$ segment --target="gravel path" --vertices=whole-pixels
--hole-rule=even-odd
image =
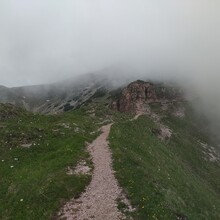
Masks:
[[[112,162],[111,153],[109,148],[107,139],[111,128],[111,124],[102,127],[102,133],[94,142],[89,145],[88,149],[92,157],[93,162],[94,166],[94,171],[91,182],[84,193],[81,196],[81,197],[75,200],[73,199],[64,206],[62,210],[60,219],[75,220],[73,219],[82,220],[113,220],[126,219],[124,215],[117,209],[117,204],[116,199],[121,196],[121,190],[115,177],[114,172],[112,168]]]

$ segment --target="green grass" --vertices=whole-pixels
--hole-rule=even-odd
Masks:
[[[152,132],[152,128],[156,127],[153,121],[146,116],[141,117],[135,121],[126,121],[117,123],[113,125],[109,138],[114,160],[114,168],[120,184],[124,189],[132,203],[138,210],[132,214],[135,219],[155,219],[170,220],[179,217],[196,220],[208,219],[213,220],[220,220],[220,164],[204,160],[204,156],[201,147],[197,141],[199,139],[203,141],[208,141],[208,138],[204,136],[193,121],[188,116],[182,119],[173,117],[168,113],[163,120],[174,132],[172,138],[166,142],[160,141]]]
[[[114,161],[114,168],[120,184],[124,189],[133,206],[137,208],[135,212],[131,214],[134,219],[156,219],[169,220],[186,217],[195,220],[205,219],[216,220],[220,219],[220,164],[204,160],[204,156],[198,140],[210,143],[209,137],[203,134],[203,128],[199,127],[189,107],[185,118],[175,118],[170,114],[161,110],[159,104],[151,105],[152,109],[163,117],[162,121],[173,130],[172,138],[166,142],[160,141],[151,130],[157,127],[151,119],[146,116],[141,116],[138,120],[130,121],[132,116],[119,113],[109,109],[109,96],[98,96],[81,108],[72,112],[51,116],[33,114],[11,106],[0,105],[0,219],[6,220],[11,219],[26,220],[51,219],[65,202],[71,198],[79,196],[91,179],[89,175],[72,176],[65,174],[68,166],[75,166],[80,159],[85,159],[90,163],[88,154],[85,150],[85,142],[91,142],[98,134],[97,129],[104,124],[115,122],[111,130],[109,139]],[[33,143],[31,148],[21,148],[22,143]],[[124,209],[124,204],[119,203],[119,208]]]
[[[90,142],[95,139],[98,134],[97,130],[102,126],[103,122],[106,124],[113,120],[118,121],[126,120],[130,117],[111,110],[108,107],[109,101],[108,96],[95,97],[90,103],[77,110],[57,115],[45,115],[33,114],[15,106],[0,104],[0,111],[0,189],[0,219],[4,220],[9,219],[35,220],[53,218],[64,202],[69,200],[70,198],[79,196],[91,179],[91,176],[85,175],[67,175],[66,172],[68,166],[74,167],[80,159],[88,160],[89,165],[91,162],[88,154],[85,150],[85,142]],[[31,148],[24,148],[20,146],[25,143],[32,143]],[[92,109],[95,113],[95,115],[90,114]],[[70,127],[65,129],[65,125]]]
[[[37,219],[50,219],[59,209],[63,203],[73,197],[77,197],[84,189],[91,179],[89,175],[71,176],[66,174],[66,170],[68,166],[75,166],[80,159],[88,160],[88,153],[85,152],[85,142],[90,142],[96,137],[97,133],[89,134],[96,130],[100,126],[82,110],[80,110],[55,116],[45,116],[28,113],[21,110],[22,114],[16,108],[16,114],[8,119],[1,122],[0,135],[0,219],[4,220],[9,219],[20,219],[24,220]],[[22,142],[34,144],[29,148],[21,148]],[[68,124],[70,128],[64,128],[63,123]]]

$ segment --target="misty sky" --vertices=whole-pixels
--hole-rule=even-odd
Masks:
[[[97,70],[117,64],[132,65],[145,74],[156,74],[156,76],[187,78],[205,87],[212,83],[212,87],[219,87],[220,53],[220,0],[61,0],[0,0],[0,84],[10,86],[44,83],[56,81],[80,74]]]

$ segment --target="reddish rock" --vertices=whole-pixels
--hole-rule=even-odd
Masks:
[[[158,102],[164,102],[168,100],[169,101],[176,99],[178,96],[178,92],[174,91],[176,90],[172,88],[167,89],[163,86],[159,85],[156,85],[152,83],[139,80],[136,81],[131,83],[126,87],[123,89],[118,99],[112,102],[111,106],[112,108],[121,112],[136,113],[140,113],[146,111],[146,106],[151,103]]]

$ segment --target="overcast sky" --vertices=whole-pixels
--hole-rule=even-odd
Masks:
[[[219,83],[220,55],[220,17],[219,13],[220,7],[219,0],[61,0],[0,0],[0,84],[10,86],[44,83],[55,81],[79,74],[93,71],[117,64],[129,64],[138,67],[147,74],[157,73],[159,75],[163,74],[167,77],[187,77],[191,80],[197,80],[206,86],[206,82],[215,84]]]

